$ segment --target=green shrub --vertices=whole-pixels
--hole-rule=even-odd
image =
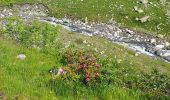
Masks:
[[[23,44],[28,47],[44,48],[45,47],[55,48],[55,47],[59,45],[55,45],[59,43],[58,39],[58,36],[59,32],[57,27],[50,25],[46,23],[38,22],[36,21],[25,24],[22,20],[15,18],[10,18],[12,19],[8,19],[8,23],[4,32],[3,33],[3,34],[5,37],[6,38],[12,39],[18,42],[19,43]]]
[[[23,22],[23,20],[13,17],[14,18],[7,19],[8,24],[6,25],[5,29],[2,29],[1,27],[2,32],[1,33],[4,38],[13,40],[17,42],[18,44],[22,44],[24,46],[28,48],[35,48],[42,51],[43,52],[48,56],[52,57],[52,58],[56,59],[56,63],[60,63],[61,56],[60,49],[62,46],[61,42],[59,40],[58,36],[59,32],[59,28],[55,26],[50,25],[46,23],[35,21],[27,23]]]

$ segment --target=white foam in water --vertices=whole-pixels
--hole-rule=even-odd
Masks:
[[[124,46],[130,49],[135,50],[135,51],[140,53],[143,54],[151,56],[155,56],[155,55],[146,51],[145,52],[145,47],[137,46],[138,45],[129,44],[122,42],[114,42],[120,45]]]
[[[131,45],[128,47],[131,48],[137,51],[138,52],[142,53],[140,54],[145,54],[151,56],[156,56],[154,55],[153,54],[146,51],[145,50],[144,46],[143,48],[139,46]]]

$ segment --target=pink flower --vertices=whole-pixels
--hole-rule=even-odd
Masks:
[[[73,64],[68,64],[68,65],[70,68],[73,67]]]
[[[86,75],[86,81],[89,82],[90,80],[90,74],[88,72]]]
[[[83,64],[83,68],[87,68],[87,65],[85,64]]]
[[[57,74],[60,75],[64,73],[66,71],[62,68],[59,69]]]
[[[98,64],[94,65],[98,68],[100,67],[100,64]]]
[[[84,67],[85,66],[81,64],[80,67],[80,69]]]
[[[89,82],[90,80],[90,78],[86,78],[86,81]]]

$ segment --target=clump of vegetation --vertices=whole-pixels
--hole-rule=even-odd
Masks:
[[[58,45],[55,45],[59,42],[58,39],[58,34],[59,32],[57,27],[50,25],[49,24],[35,21],[27,24],[20,19],[14,18],[9,18],[6,27],[4,25],[4,30],[1,34],[5,37],[4,38],[15,40],[18,43],[22,44],[27,47],[32,47],[39,48],[52,47],[52,48]]]
[[[111,100],[116,98],[119,99],[135,100],[146,99],[169,99],[170,91],[170,81],[169,77],[154,70],[150,73],[144,73],[139,70],[137,70],[133,67],[138,67],[130,64],[125,64],[124,62],[118,63],[116,58],[112,58],[112,53],[110,57],[101,58],[103,55],[98,55],[94,52],[90,50],[85,50],[81,48],[80,50],[75,50],[77,46],[72,46],[67,50],[65,52],[65,48],[60,49],[61,45],[58,39],[59,32],[57,27],[52,26],[47,24],[38,22],[34,22],[30,24],[24,24],[21,20],[11,19],[5,30],[1,30],[1,35],[6,39],[1,40],[0,48],[0,52],[2,52],[0,63],[2,85],[0,85],[0,90],[2,87],[2,91],[9,92],[13,95],[19,91],[23,91],[28,95],[37,97],[36,99],[42,98],[37,96],[37,94],[44,97],[41,99],[52,99],[49,97],[55,95],[48,95],[49,91],[56,94],[58,98],[65,99],[71,99],[75,98],[80,99],[104,99]],[[47,70],[54,65],[60,66],[53,70],[55,70],[54,76],[49,85],[49,79],[46,75]],[[23,52],[27,54],[27,59],[18,62],[15,58],[18,53]],[[16,41],[18,44],[22,44],[23,48],[18,50],[16,45],[5,42],[7,39]],[[79,45],[84,41],[80,39],[75,45]],[[11,84],[17,87],[15,90],[11,87],[10,88]],[[22,88],[27,86],[32,88],[26,88],[26,90]],[[29,51],[32,48],[36,48],[36,49]],[[19,83],[17,79],[21,79]],[[29,71],[27,74],[27,69]],[[53,89],[50,90],[49,87]],[[10,90],[5,90],[7,88]],[[60,53],[64,51],[64,53]],[[35,88],[35,90],[32,89]]]
[[[164,99],[168,98],[170,91],[170,81],[167,75],[161,74],[156,70],[153,70],[150,74],[141,72],[142,71],[137,71],[130,66],[126,67],[128,66],[121,65],[115,62],[102,60],[99,61],[98,56],[94,54],[94,52],[87,51],[83,50],[68,50],[64,53],[63,57],[65,61],[65,67],[61,67],[56,74],[56,76],[53,80],[53,87],[58,87],[58,83],[64,84],[64,86],[69,87],[71,86],[69,85],[73,85],[73,89],[63,91],[63,95],[64,94],[68,91],[74,91],[78,92],[82,91],[76,88],[76,91],[75,88],[77,85],[80,89],[81,88],[85,87],[93,91],[93,92],[93,93],[101,91],[99,90],[95,90],[92,89],[97,88],[108,89],[104,86],[110,86],[112,87],[117,86],[122,88],[129,89],[136,91],[141,91],[140,98],[157,99]],[[59,91],[54,89],[58,94]]]
[[[65,77],[64,80],[66,79],[67,80],[71,80],[78,81],[82,82],[82,83],[87,85],[94,84],[100,80],[101,76],[101,71],[100,69],[101,65],[97,63],[96,59],[94,55],[94,54],[89,51],[88,50],[88,54],[87,51],[79,51],[75,50],[77,51],[73,51],[67,50],[69,51],[66,51],[64,55],[64,59],[66,60],[66,63],[68,63],[68,66],[64,68],[66,73],[64,76]]]

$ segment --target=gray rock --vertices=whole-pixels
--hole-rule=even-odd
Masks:
[[[26,55],[24,54],[19,54],[17,57],[17,59],[23,60],[26,59]]]
[[[170,18],[170,10],[167,10],[166,14],[167,18]]]
[[[151,39],[150,42],[153,43],[151,44],[156,43],[156,39]]]
[[[148,2],[148,0],[141,0],[139,1],[143,4],[147,4]]]
[[[170,50],[163,50],[160,52],[160,56],[164,56],[165,57],[170,56]]]
[[[166,0],[160,0],[161,4],[165,4],[166,2]]]
[[[162,45],[156,45],[155,48],[159,50],[164,48],[166,46]]]
[[[136,6],[135,5],[134,10],[139,13],[143,13],[144,11]]]
[[[151,16],[145,16],[141,18],[138,20],[142,23],[143,23],[147,22],[150,17]]]
[[[168,42],[165,43],[166,47],[170,46],[170,43]]]

